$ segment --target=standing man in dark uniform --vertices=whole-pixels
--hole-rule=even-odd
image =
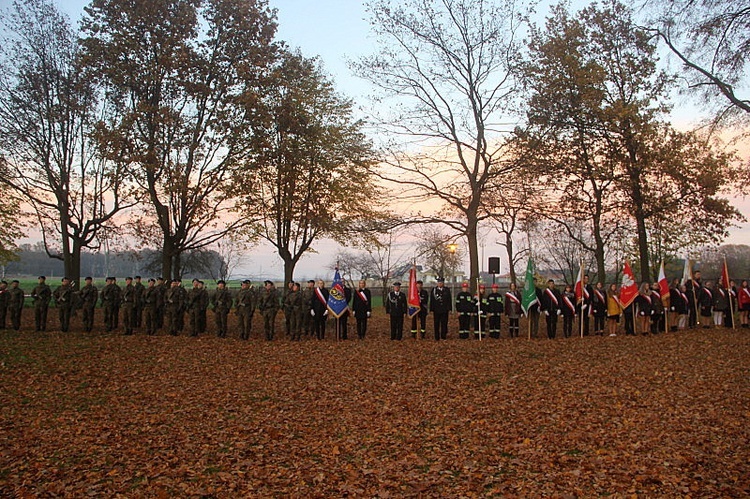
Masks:
[[[0,283],[0,330],[6,330],[6,318],[9,300],[8,285],[6,281],[2,280]]]
[[[491,287],[491,291],[487,298],[488,331],[490,337],[496,339],[500,338],[501,334],[501,315],[504,309],[502,296],[499,292],[499,284],[493,283]]]
[[[160,295],[158,290],[156,287],[156,280],[151,277],[148,281],[148,285],[145,289],[142,296],[142,304],[143,316],[146,326],[146,333],[149,335],[154,335],[157,329],[156,320],[156,316]]]
[[[469,285],[467,281],[462,284],[462,291],[457,294],[456,299],[456,312],[458,313],[459,327],[459,339],[468,339],[469,337],[472,316],[475,311],[475,306],[473,298],[469,291]]]
[[[292,317],[293,311],[292,313],[291,304],[288,304],[286,299],[288,295],[292,292],[295,282],[293,281],[289,281],[285,289],[282,299],[283,309],[284,315],[285,331],[287,338],[291,338],[292,328],[291,330]]]
[[[203,281],[199,280],[198,282],[199,294],[198,307],[199,305],[199,332],[202,334],[206,333],[207,329],[207,312],[209,305],[210,299],[208,291]],[[231,302],[230,307],[231,309]]]
[[[313,327],[317,339],[321,340],[325,339],[326,322],[328,313],[327,303],[329,294],[328,290],[325,287],[323,280],[319,280],[315,289],[311,304],[311,309],[310,313],[314,320]]]
[[[61,332],[69,332],[70,322],[73,306],[74,291],[71,285],[70,279],[67,277],[63,277],[61,285],[54,291],[54,298],[55,304],[58,310]]]
[[[273,341],[275,332],[275,322],[276,316],[280,307],[280,303],[279,294],[272,281],[266,280],[264,283],[264,290],[261,292],[258,304],[258,310],[262,313],[264,321],[264,329],[267,341]]]
[[[187,292],[186,309],[188,314],[190,327],[190,337],[197,337],[201,332],[201,305],[200,303],[202,296],[199,284],[199,280],[196,278],[192,280],[192,286],[191,290]]]
[[[8,291],[9,296],[8,303],[8,308],[12,327],[16,331],[20,330],[21,318],[21,314],[24,306],[25,298],[25,293],[19,286],[19,280],[13,280]]]
[[[429,297],[429,293],[423,289],[423,281],[419,279],[416,283],[417,291],[420,303],[420,309],[418,313],[411,318],[411,330],[412,338],[417,338],[417,332],[419,332],[421,340],[425,338],[426,328],[426,318],[428,313]]]
[[[576,302],[576,313],[579,314],[579,321],[583,322],[583,335],[588,337],[589,333],[590,316],[592,312],[593,295],[594,293],[593,286],[589,282],[589,275],[584,275],[582,285],[582,299],[580,302]],[[579,323],[579,329],[578,333],[580,336],[580,322]]]
[[[386,312],[390,317],[390,322],[391,340],[402,340],[404,319],[407,313],[407,302],[406,295],[400,291],[401,282],[394,282],[392,291],[389,292],[386,298]]]
[[[290,325],[291,341],[301,341],[301,318],[303,317],[302,300],[302,296],[299,283],[294,282],[292,289],[285,299],[285,304],[287,304],[290,315]]]
[[[478,291],[474,298],[474,339],[480,339],[487,335],[487,310],[489,304],[486,293],[486,286],[483,284],[479,284]]]
[[[311,314],[313,301],[315,298],[315,280],[308,280],[307,285],[301,292],[301,304],[303,311],[303,317],[301,323],[301,329],[307,337],[313,333],[314,316]]]
[[[546,318],[547,330],[547,335],[549,339],[554,339],[556,336],[558,317],[561,313],[562,299],[560,292],[555,287],[554,279],[548,279],[547,287],[542,294],[541,304],[540,309]]]
[[[592,294],[592,308],[594,319],[594,325],[595,335],[602,336],[604,335],[605,323],[607,315],[607,295],[601,282],[597,282]]]
[[[169,286],[162,277],[158,277],[156,281],[156,290],[157,296],[155,314],[155,332],[163,328],[166,304],[165,300],[165,296]]]
[[[125,280],[126,284],[122,291],[122,307],[123,323],[125,331],[124,335],[132,335],[133,333],[136,322],[136,310],[137,300],[136,289],[133,283],[133,278],[128,276]]]
[[[358,287],[353,296],[353,304],[352,306],[353,314],[356,320],[357,334],[359,339],[363,340],[366,334],[368,319],[370,318],[372,309],[371,296],[371,292],[366,286],[366,280],[359,280]]]
[[[520,329],[520,318],[523,312],[522,305],[522,295],[520,290],[518,290],[516,283],[512,282],[509,289],[506,293],[505,307],[505,311],[509,321],[509,337],[514,338],[519,337]]]
[[[696,325],[700,325],[700,321],[698,311],[699,301],[702,294],[702,290],[703,286],[701,280],[701,272],[696,270],[693,274],[693,278],[689,280],[685,283],[686,287],[689,307],[688,316],[688,327],[691,328],[695,327]]]
[[[35,327],[37,332],[46,331],[47,317],[49,305],[52,295],[51,288],[46,283],[46,276],[39,276],[38,280],[38,284],[31,292],[32,301],[34,305],[35,315]]]
[[[447,339],[449,313],[452,311],[452,299],[450,289],[445,287],[443,277],[438,277],[437,284],[432,290],[430,294],[429,305],[429,310],[433,313],[434,325],[434,330],[435,340]]]
[[[224,280],[219,280],[217,283],[217,288],[212,298],[213,309],[215,314],[215,320],[217,328],[217,336],[221,338],[226,338],[228,326],[228,315],[232,305],[233,299],[230,291],[226,288],[226,284]]]
[[[251,286],[251,281],[245,280],[241,283],[241,287],[236,296],[236,311],[238,318],[240,333],[240,339],[244,340],[248,340],[251,334],[252,319],[255,309],[255,293]]]
[[[340,339],[344,340],[348,339],[348,321],[350,314],[348,307],[337,319],[338,325],[337,324]],[[350,287],[344,285],[344,294],[347,305],[351,304],[352,298],[352,291]]]
[[[91,332],[93,328],[95,315],[95,310],[99,295],[98,290],[93,284],[93,279],[89,276],[84,279],[85,284],[79,293],[82,309],[82,317],[83,327],[85,332]]]
[[[183,331],[184,325],[184,314],[186,303],[187,293],[181,285],[180,279],[172,279],[170,286],[167,290],[164,297],[165,313],[165,320],[168,319],[169,335],[176,336]]]

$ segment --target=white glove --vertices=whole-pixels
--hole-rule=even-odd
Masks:
[[[326,310],[325,312],[324,310],[323,316],[327,316],[328,314],[328,310]]]
[[[352,311],[352,316],[355,317],[356,317],[356,312],[354,311]]]
[[[547,310],[544,311],[545,316],[549,316],[549,311]]]
[[[557,315],[561,315],[562,311],[563,310],[559,309],[557,311]]]
[[[371,312],[368,311],[367,314],[368,319],[371,315]]]
[[[315,316],[315,312],[314,310],[310,310],[311,316],[315,317],[313,316]]]

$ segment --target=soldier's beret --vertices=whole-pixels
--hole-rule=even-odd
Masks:
[[[18,284],[20,282],[18,280],[14,280],[10,283],[14,283]]]
[[[149,278],[148,281],[149,282],[155,282],[157,281],[153,278]]]
[[[306,282],[310,283],[315,284],[315,280],[311,279]]]
[[[242,283],[243,284],[251,284],[251,281],[246,279],[247,280],[243,280]]]
[[[136,279],[141,279],[141,276],[140,275],[136,275],[135,278]]]
[[[268,285],[267,284],[273,285],[273,282],[269,280],[265,280],[264,283],[264,284]]]
[[[93,280],[92,277],[88,276],[83,280],[88,281]]]
[[[224,280],[219,280],[218,282],[217,280],[217,285],[220,284],[226,284]]]
[[[133,278],[129,276],[125,278],[126,282],[128,280],[131,280],[132,282]]]
[[[39,276],[38,279],[45,280],[46,280],[46,277],[42,275],[43,276]]]

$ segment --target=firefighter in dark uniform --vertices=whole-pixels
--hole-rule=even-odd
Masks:
[[[69,332],[70,321],[74,303],[74,290],[68,277],[63,277],[60,286],[56,289],[53,295],[55,304],[58,310],[61,332]]]
[[[542,293],[540,308],[541,312],[546,316],[547,333],[548,339],[554,339],[556,336],[558,317],[562,312],[562,298],[560,293],[555,287],[554,279],[548,279],[547,287]]]
[[[437,284],[430,293],[429,306],[429,310],[433,313],[434,323],[434,330],[435,340],[443,340],[447,339],[449,313],[452,311],[452,299],[450,289],[445,287],[444,282],[444,278],[440,277],[437,280]]]
[[[359,280],[358,289],[354,292],[352,309],[356,322],[358,338],[361,340],[365,338],[367,327],[367,323],[372,311],[372,305],[371,292],[366,286],[366,280]]]
[[[217,283],[217,288],[211,299],[215,315],[215,319],[217,330],[217,336],[221,338],[226,338],[228,326],[228,315],[233,302],[232,296],[230,290],[226,288],[226,284],[224,280],[219,280]]]
[[[467,281],[462,284],[462,291],[456,295],[456,311],[458,315],[459,325],[459,339],[468,339],[470,331],[472,316],[475,309],[474,301],[469,291],[469,285]]]
[[[474,328],[474,338],[478,340],[487,336],[487,322],[488,306],[489,304],[486,292],[486,286],[483,284],[479,284],[478,291],[474,298],[474,310],[473,314],[474,318],[473,322]]]
[[[389,292],[386,298],[386,312],[390,317],[390,322],[391,340],[402,340],[404,319],[407,313],[407,302],[406,295],[400,291],[401,282],[394,282],[392,291]]]
[[[34,305],[35,315],[35,330],[38,332],[46,330],[47,318],[49,304],[52,297],[52,292],[50,287],[46,283],[46,276],[39,276],[38,280],[38,284],[31,292],[32,301]]]
[[[98,289],[94,286],[92,277],[86,277],[84,281],[85,285],[79,290],[79,295],[81,300],[83,328],[85,332],[91,332],[93,328],[95,315],[95,309],[99,294]]]
[[[499,292],[499,284],[493,283],[491,287],[491,291],[487,298],[488,330],[489,336],[496,339],[501,337],[501,315],[504,309],[502,296]]]
[[[417,291],[420,303],[420,311],[411,318],[411,330],[412,338],[416,338],[418,331],[421,339],[425,339],[426,327],[426,318],[428,313],[429,297],[429,293],[423,289],[423,281],[419,280],[416,283]]]

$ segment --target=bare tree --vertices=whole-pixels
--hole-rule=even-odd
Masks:
[[[492,215],[484,201],[486,187],[515,167],[506,156],[503,126],[517,92],[515,73],[519,43],[516,35],[523,20],[513,1],[492,2],[485,0],[410,0],[402,2],[379,0],[368,4],[373,29],[381,51],[354,64],[356,73],[382,91],[381,97],[392,101],[392,113],[375,117],[383,131],[392,141],[386,145],[385,167],[380,172],[381,179],[394,183],[403,200],[440,202],[435,215],[413,214],[413,222],[444,224],[466,241],[469,257],[471,282],[474,287],[479,271],[478,226]]]

